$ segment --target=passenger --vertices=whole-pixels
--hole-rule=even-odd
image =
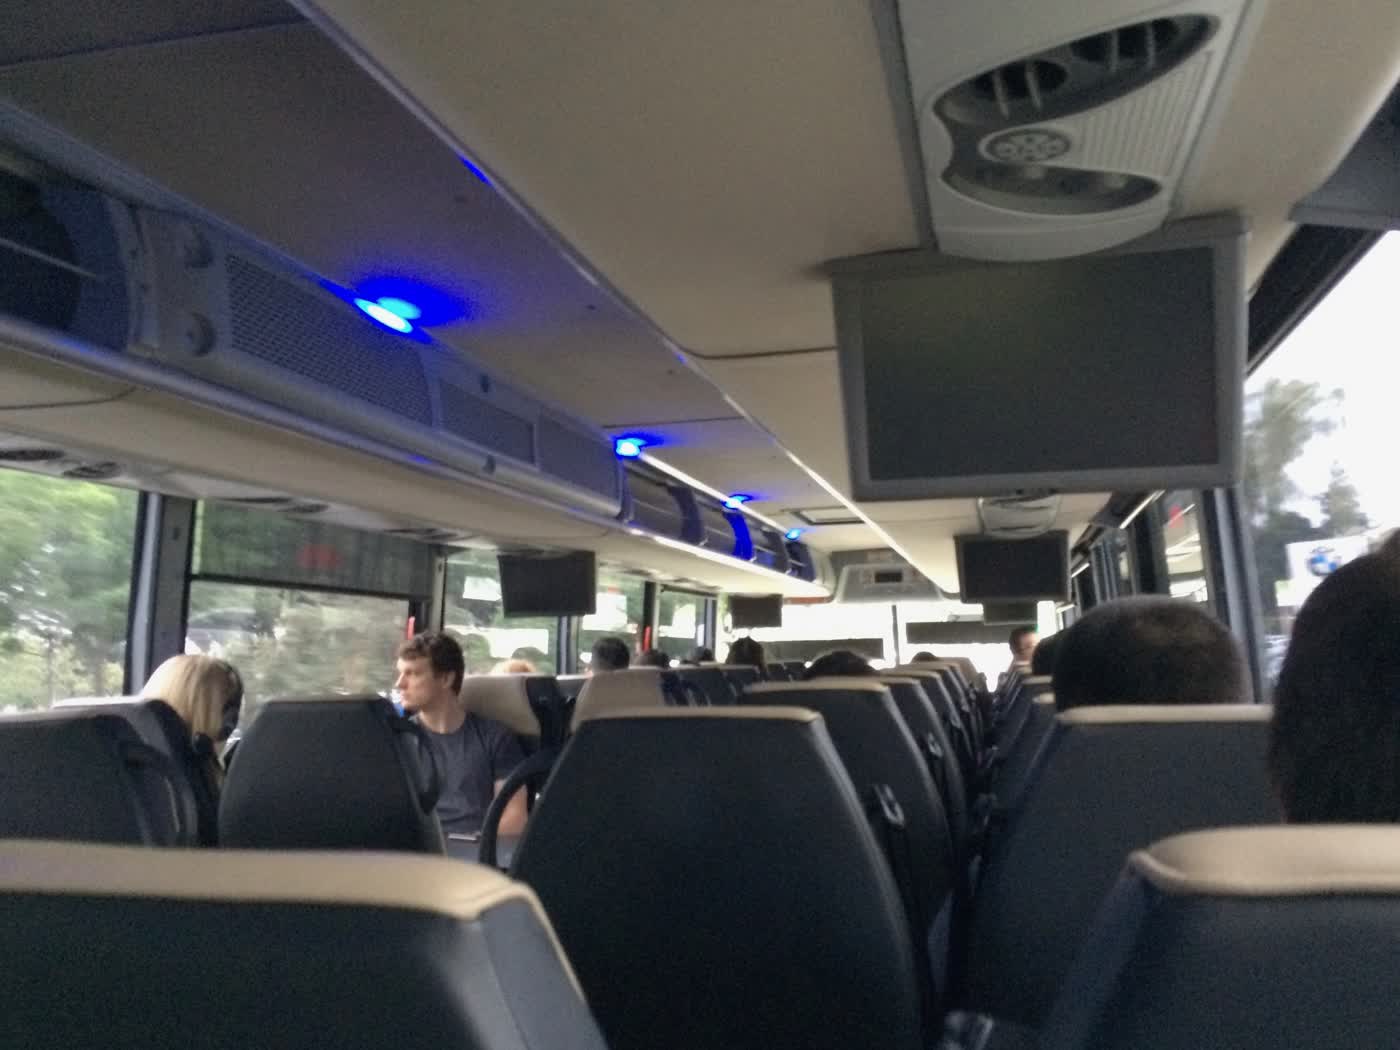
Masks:
[[[173,708],[189,728],[192,746],[200,756],[215,756],[220,749],[219,745],[231,737],[239,721],[244,691],[242,680],[235,668],[225,661],[205,655],[183,654],[168,658],[152,674],[141,691],[142,699],[161,699]]]
[[[712,663],[716,660],[713,650],[703,646],[696,646],[689,651],[681,661],[683,666],[696,666],[707,663]]]
[[[663,650],[652,648],[642,653],[638,661],[640,666],[656,667],[666,669],[671,667],[671,656]]]
[[[1052,675],[1054,671],[1055,660],[1059,645],[1063,637],[1063,631],[1041,638],[1037,644],[1031,657],[1031,675],[1044,676]]]
[[[537,668],[528,659],[512,658],[498,663],[491,669],[491,674],[523,674],[532,675],[538,673]]]
[[[761,643],[751,637],[746,637],[735,640],[731,645],[727,655],[727,664],[732,665],[751,666],[763,673],[766,668],[766,661],[764,649]]]
[[[629,669],[631,653],[628,646],[622,639],[612,636],[606,636],[595,641],[591,650],[591,660],[587,670],[588,674]]]
[[[1241,650],[1229,631],[1208,612],[1193,602],[1165,597],[1134,597],[1115,600],[1095,607],[1062,634],[1055,653],[1053,688],[1058,711],[1085,705],[1182,703],[1195,704],[1250,702],[1252,693]]]
[[[1400,823],[1400,558],[1385,545],[1379,552],[1350,562],[1323,580],[1307,599],[1297,617],[1275,690],[1269,757],[1271,772],[1287,821],[1301,823]]]
[[[861,655],[849,650],[838,649],[820,655],[807,667],[802,676],[803,680],[808,680],[831,676],[843,677],[848,676],[873,676],[879,674]]]
[[[923,663],[936,662],[940,659],[932,652],[925,649],[914,654],[911,658],[910,662],[914,664]]]
[[[436,810],[445,832],[478,832],[489,806],[508,775],[525,758],[514,735],[501,724],[466,711],[460,693],[465,673],[463,650],[454,638],[442,632],[427,632],[405,641],[398,650],[396,686],[406,712],[423,728],[440,761],[443,776]],[[523,830],[526,819],[525,793],[519,791],[505,808],[498,828],[501,835],[516,835]]]
[[[1027,626],[1014,628],[1009,637],[1009,647],[1013,655],[1013,660],[1008,670],[1008,674],[1030,663],[1039,639],[1035,629]]]

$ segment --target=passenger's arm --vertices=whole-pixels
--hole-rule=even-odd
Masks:
[[[498,828],[498,834],[504,836],[515,836],[521,834],[525,827],[527,816],[526,798],[527,788],[522,784],[516,791],[502,813]],[[499,794],[505,782],[503,779],[494,782],[493,797]]]

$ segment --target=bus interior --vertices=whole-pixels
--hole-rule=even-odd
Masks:
[[[1078,3],[875,0],[699,4],[301,0],[9,1],[0,51],[0,932],[16,976],[0,982],[0,1044],[14,1046],[833,1047],[1306,1047],[1374,1045],[1394,1039],[1385,915],[1400,895],[1400,839],[1384,828],[1295,830],[1282,825],[1264,765],[1270,694],[1298,611],[1322,579],[1400,527],[1388,446],[1400,219],[1400,5],[1383,0],[1082,0]],[[1248,682],[1233,705],[1061,711],[1016,639],[1065,631],[1093,607],[1137,594],[1197,604],[1230,630]],[[445,835],[433,815],[435,773],[392,708],[398,646],[424,630],[452,634],[464,650],[466,709],[504,723],[529,755],[510,781],[531,803],[524,832]],[[211,778],[141,687],[179,653],[226,659],[241,675],[240,751]],[[662,666],[590,676],[594,643],[611,635]],[[833,649],[859,654],[870,675],[802,680]],[[1327,901],[1362,882],[1376,913],[1329,913]],[[763,668],[725,659],[741,638],[763,645]]]

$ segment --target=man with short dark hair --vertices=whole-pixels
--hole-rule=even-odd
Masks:
[[[442,779],[436,810],[445,832],[478,832],[489,806],[512,770],[524,759],[519,743],[506,727],[466,711],[460,696],[466,663],[459,642],[443,632],[423,632],[404,642],[398,649],[396,687],[405,711],[422,727],[439,760]],[[518,792],[504,809],[498,833],[512,836],[523,831],[527,815],[524,792]]]
[[[1079,706],[1118,704],[1200,704],[1250,702],[1252,693],[1240,648],[1228,630],[1206,610],[1193,602],[1161,596],[1121,598],[1095,607],[1063,632],[1055,657],[1053,689],[1059,711]]]
[[[629,669],[631,656],[629,647],[622,639],[612,636],[605,636],[595,641],[591,649],[591,659],[587,673],[617,671]]]
[[[1028,626],[1019,626],[1011,631],[1008,641],[1009,647],[1013,655],[1011,670],[1015,670],[1018,665],[1029,664],[1038,641],[1037,631],[1033,628]]]
[[[825,677],[874,676],[878,673],[863,656],[851,650],[837,649],[820,655],[807,667],[803,674],[803,680],[811,680]]]
[[[1299,823],[1400,823],[1400,559],[1389,543],[1378,552],[1350,562],[1323,580],[1307,599],[1296,620],[1275,690],[1269,757],[1272,774],[1287,820]]]

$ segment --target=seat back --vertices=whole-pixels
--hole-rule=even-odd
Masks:
[[[1253,828],[1206,831],[1171,838],[1132,855],[1097,921],[1037,1045],[1052,1050],[1187,1050],[1316,1050],[1393,1045],[1400,1026],[1400,998],[1395,995],[1396,928],[1400,926],[1400,827],[1370,825]]]
[[[781,663],[787,672],[790,680],[800,680],[805,673],[807,668],[807,662],[803,660],[786,660]]]
[[[1062,713],[1041,749],[1019,808],[1007,814],[1005,826],[988,851],[974,910],[968,992],[970,1005],[982,1012],[1033,1026],[1041,1024],[1093,915],[1129,853],[1163,837],[1190,830],[1228,825],[1276,822],[1279,817],[1265,763],[1269,709],[1256,705],[1156,705],[1078,708]]]
[[[770,1050],[775,1047],[915,1050],[922,1041],[914,962],[900,900],[855,791],[818,716],[806,709],[749,707],[653,708],[602,714],[578,724],[515,854],[512,873],[535,888],[557,930],[611,1049]]]
[[[955,843],[964,850],[970,845],[969,836],[971,828],[969,804],[957,753],[950,741],[942,721],[919,680],[900,676],[882,676],[878,679],[889,690],[896,707],[928,764],[930,773],[944,806]]]
[[[999,816],[1015,811],[1022,805],[1039,752],[1056,723],[1056,714],[1053,696],[1045,695],[1029,700],[1023,724],[1015,741],[1001,756],[1002,761],[997,771],[993,786],[996,797],[996,806]]]
[[[665,675],[674,673],[651,667],[639,667],[620,671],[600,672],[590,676],[583,685],[575,705],[572,724],[576,726],[605,712],[643,707],[659,707],[674,702],[666,687]]]
[[[400,716],[388,701],[378,697],[336,697],[269,701],[246,733],[227,775],[220,805],[220,842],[226,847],[260,849],[365,849],[441,853],[445,844],[434,808],[439,788],[435,753],[416,724]]]
[[[736,698],[748,686],[763,680],[763,676],[759,668],[749,665],[719,665],[719,669],[723,672]]]
[[[766,665],[764,679],[770,681],[789,681],[793,680],[793,676],[790,670],[784,662],[771,662]]]
[[[942,672],[931,669],[927,664],[902,666],[889,673],[902,678],[911,678],[919,681],[941,719],[959,758],[969,796],[974,792],[979,756],[976,737],[971,724],[964,716],[962,708],[954,699],[946,678],[952,671]]]
[[[63,1047],[67,1050],[221,1048],[395,1050],[606,1050],[537,901],[528,889],[484,868],[444,859],[385,854],[330,854],[146,849],[12,841],[0,843],[0,945],[7,979],[0,981],[0,1042],[7,1046]]]
[[[735,703],[736,693],[721,667],[715,664],[703,664],[683,666],[675,670],[679,679],[693,687],[696,701],[703,705],[729,705]]]
[[[74,708],[0,719],[0,837],[171,846],[195,845],[198,838],[194,802],[183,774],[161,750],[146,743],[128,718],[107,709]]]
[[[871,808],[872,794],[883,785],[891,790],[903,814],[909,859],[906,907],[915,945],[927,944],[936,991],[945,992],[953,891],[959,863],[949,819],[926,762],[885,684],[870,678],[820,678],[805,682],[759,684],[746,691],[742,703],[806,707],[821,715],[840,758],[863,801]]]
[[[542,747],[560,746],[563,742],[572,712],[573,701],[562,693],[554,676],[541,674],[492,674],[467,676],[463,681],[461,695],[466,711],[501,723],[517,735],[535,740]]]

